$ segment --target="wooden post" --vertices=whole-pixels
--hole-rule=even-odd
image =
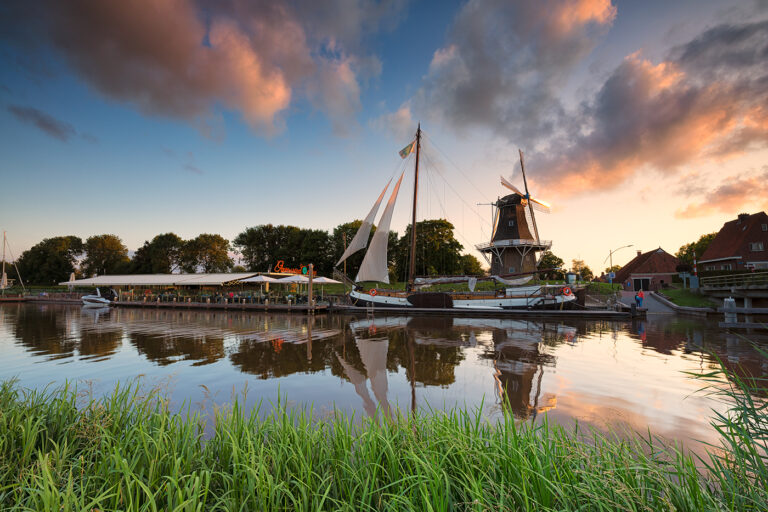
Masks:
[[[309,279],[308,284],[308,312],[314,312],[313,295],[313,264],[310,263],[308,267],[308,275]]]

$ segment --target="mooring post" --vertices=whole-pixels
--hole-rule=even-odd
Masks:
[[[311,262],[308,267],[308,279],[309,277],[308,286],[308,313],[314,313],[313,285],[313,265]]]

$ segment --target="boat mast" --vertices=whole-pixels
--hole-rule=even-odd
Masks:
[[[525,188],[526,198],[531,216],[537,243],[538,244],[540,243],[539,239],[539,235],[535,218],[534,212],[530,198],[530,194],[528,189],[526,175],[525,176],[524,163],[523,152],[519,149],[521,168]]]
[[[6,237],[6,231],[3,231],[3,239],[2,262],[2,273],[0,273],[0,286],[2,286],[3,294],[4,294],[5,287],[5,283],[2,283],[2,279],[5,275],[5,259]]]
[[[420,123],[418,125],[416,136],[416,148],[415,171],[414,185],[413,204],[411,231],[411,240],[410,255],[409,270],[407,286],[407,290],[411,291],[413,288],[415,273],[416,239],[416,221],[417,199],[418,185],[419,165],[420,143],[421,136]]]

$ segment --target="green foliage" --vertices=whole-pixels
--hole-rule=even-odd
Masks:
[[[474,256],[470,254],[465,254],[460,256],[460,262],[459,260],[460,268],[460,274],[465,275],[484,275],[485,271],[482,266],[479,260]]]
[[[184,242],[179,236],[174,233],[165,233],[154,237],[151,241],[145,241],[144,245],[137,250],[132,260],[132,272],[139,274],[171,273],[178,269],[181,263],[181,255]]]
[[[415,270],[417,275],[456,275],[462,272],[461,245],[455,238],[453,234],[454,227],[449,221],[442,219],[417,221],[416,236],[416,259]],[[411,225],[408,225],[403,236],[399,240],[395,257],[395,268],[398,279],[407,281],[411,240]]]
[[[550,250],[546,250],[541,255],[538,267],[540,269],[559,269],[563,268],[564,263],[563,259],[555,255]],[[563,279],[563,273],[561,272],[549,271],[551,272],[543,272],[539,275],[541,279],[546,280]]]
[[[605,273],[607,274],[611,272],[617,273],[622,267],[622,266],[617,264],[610,267],[606,267],[605,269]]]
[[[303,229],[295,226],[266,224],[248,228],[237,236],[232,243],[241,252],[246,266],[250,271],[261,272],[271,271],[280,259],[286,267],[295,268],[307,264],[312,263],[317,271],[322,274],[330,273],[333,264],[332,259],[332,244],[327,232],[322,230]]]
[[[717,234],[716,232],[703,235],[695,242],[689,243],[682,246],[680,248],[675,255],[677,257],[681,264],[687,264],[692,265],[694,252],[695,252],[697,259],[700,260],[703,254]]]
[[[83,253],[83,241],[77,236],[62,236],[45,239],[21,254],[17,263],[23,282],[38,285],[52,285],[69,279],[71,273],[76,271],[77,257]],[[10,278],[18,279],[15,268],[7,267],[6,272]]]
[[[201,234],[194,239],[185,242],[181,252],[181,263],[182,269],[186,272],[192,273],[200,271],[206,273],[226,272],[233,266],[233,262],[228,253],[229,249],[229,241],[217,234]]]
[[[575,259],[572,262],[572,271],[580,275],[582,280],[587,281],[593,279],[593,273],[589,267],[585,264],[583,260]]]
[[[700,473],[692,456],[651,436],[633,435],[626,437],[581,431],[570,432],[545,420],[540,424],[518,423],[508,410],[498,422],[484,422],[482,410],[416,413],[375,420],[351,418],[336,410],[326,421],[313,417],[311,411],[290,409],[281,400],[267,416],[258,406],[246,415],[239,400],[217,413],[206,436],[205,418],[193,413],[171,414],[165,400],[155,392],[144,393],[136,386],[119,388],[102,400],[78,400],[78,390],[69,388],[23,391],[13,382],[0,383],[0,508],[7,510],[344,510],[533,510],[554,511],[661,510],[766,510],[768,482],[765,465],[766,405],[750,397],[764,395],[765,382],[755,394],[749,383],[733,392],[734,407],[715,422],[727,451],[710,455],[708,474]],[[722,390],[720,376],[713,372],[704,376]],[[746,381],[733,374],[737,387]]]
[[[90,236],[86,241],[84,247],[86,256],[82,263],[83,274],[88,277],[95,275],[120,274],[130,272],[128,250],[119,237],[111,234]]]

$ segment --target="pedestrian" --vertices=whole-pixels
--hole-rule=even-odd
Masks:
[[[638,293],[637,290],[634,297],[635,301],[637,307],[640,307],[641,301]]]
[[[642,289],[638,291],[638,307],[642,307],[642,305],[644,298],[644,293]]]

